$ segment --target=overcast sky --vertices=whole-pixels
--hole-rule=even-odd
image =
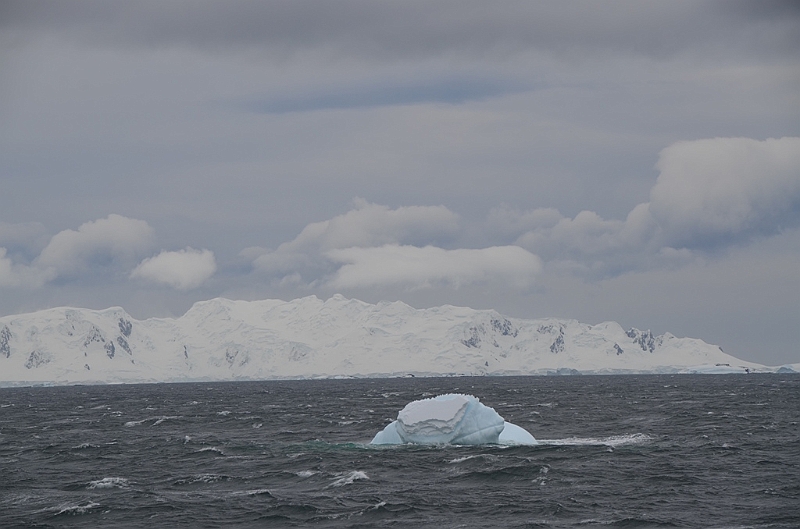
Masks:
[[[400,299],[418,308],[447,304],[495,309],[511,317],[568,317],[593,324],[613,320],[624,326],[704,339],[743,359],[775,365],[800,361],[800,3],[765,1],[470,2],[454,1],[1,2],[0,20],[0,316],[65,305],[95,308],[122,306],[136,318],[181,315],[193,302],[219,296],[242,299],[348,296],[371,302]]]

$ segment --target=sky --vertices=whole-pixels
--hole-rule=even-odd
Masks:
[[[400,300],[419,308],[449,304],[497,311],[513,318],[571,318],[591,324],[604,322],[703,339],[742,359],[774,365],[800,361],[800,3],[768,1],[400,1],[110,1],[28,2],[4,1],[0,10],[0,316],[65,305],[97,309],[120,305],[136,318],[179,316],[197,301],[218,297],[252,300],[341,294],[366,301]]]

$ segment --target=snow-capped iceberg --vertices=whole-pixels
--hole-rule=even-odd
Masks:
[[[485,406],[475,396],[459,394],[446,394],[431,398],[414,401],[406,405],[398,414],[398,418],[375,435],[370,444],[454,444],[467,445],[490,444],[517,444],[532,445],[537,443],[534,437],[521,427],[505,421],[493,408]]]

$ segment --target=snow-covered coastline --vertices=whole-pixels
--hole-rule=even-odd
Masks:
[[[92,384],[300,378],[497,375],[688,373],[800,372],[800,364],[776,368],[740,360],[703,341],[624,328],[613,322],[590,325],[571,320],[546,319],[534,320],[507,318],[493,311],[450,306],[418,310],[398,301],[370,304],[337,295],[324,301],[313,296],[294,300],[235,301],[219,298],[197,303],[180,318],[152,318],[138,322],[119,307],[100,310],[57,308],[0,318],[0,386],[47,384]]]

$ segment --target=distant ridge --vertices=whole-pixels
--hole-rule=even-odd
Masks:
[[[740,360],[701,340],[623,328],[613,321],[590,326],[573,320],[544,319],[529,320],[504,317],[495,311],[446,306],[418,310],[400,302],[366,303],[336,295],[325,301],[313,296],[287,302],[279,300],[235,301],[219,298],[196,303],[181,318],[134,319],[120,307],[98,310],[59,308],[0,318],[0,383],[4,385],[150,382],[297,378],[492,375],[605,374],[622,373],[732,373],[777,371],[762,365]]]

